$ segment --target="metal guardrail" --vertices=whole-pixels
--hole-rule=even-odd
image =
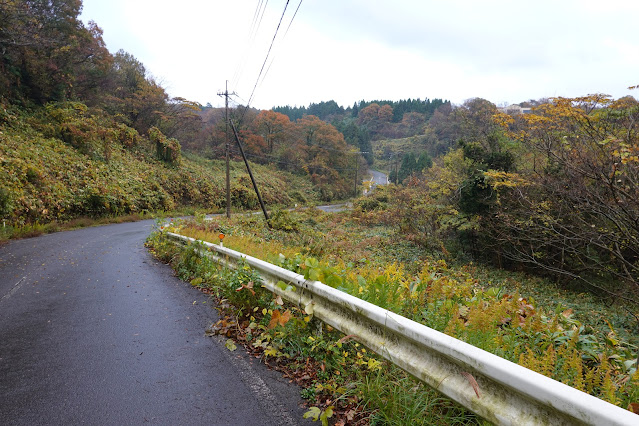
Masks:
[[[302,309],[312,305],[314,316],[347,335],[355,335],[357,341],[406,371],[421,381],[480,416],[498,425],[570,425],[577,424],[598,425],[639,425],[639,416],[623,409],[430,328],[316,281],[306,280],[303,276],[263,261],[215,244],[198,241],[209,249],[200,253],[212,257],[216,262],[232,267],[241,259],[261,274],[266,288]],[[184,243],[197,242],[192,238],[166,232],[171,239]],[[287,284],[285,290],[276,284],[281,281]]]

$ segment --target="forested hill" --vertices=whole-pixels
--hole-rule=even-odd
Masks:
[[[138,188],[137,184],[121,182],[112,173],[108,179],[118,184],[92,190],[92,178],[68,182],[49,170],[59,168],[61,157],[51,154],[49,150],[66,151],[65,158],[76,158],[86,170],[106,170],[111,174],[122,156],[129,156],[145,163],[128,169],[141,171],[148,167],[164,166],[166,175],[187,169],[191,163],[181,152],[191,152],[213,160],[223,158],[226,141],[224,115],[216,108],[205,108],[181,97],[171,97],[134,55],[123,51],[112,53],[107,50],[98,23],[83,24],[78,17],[83,3],[79,0],[60,0],[53,2],[34,0],[8,0],[0,3],[0,123],[5,141],[1,152],[3,164],[0,188],[2,214],[5,219],[22,223],[63,219],[84,214],[113,214],[183,205],[223,205],[218,194],[198,186],[178,190],[156,182],[143,179],[152,195],[142,201],[115,188]],[[307,193],[326,202],[354,195],[353,181],[361,181],[361,172],[374,163],[371,141],[380,137],[405,137],[419,134],[439,104],[450,107],[445,101],[409,100],[395,103],[361,103],[356,118],[343,115],[330,122],[331,111],[341,111],[335,103],[324,103],[312,108],[302,117],[291,118],[273,111],[260,111],[242,106],[232,109],[231,115],[251,161],[307,181],[313,188]],[[49,197],[56,193],[47,184],[62,186],[70,194],[79,194],[53,206]],[[180,177],[185,182],[197,182],[201,177]],[[233,147],[232,160],[240,160],[239,151]],[[42,158],[47,158],[49,166],[43,166]],[[21,151],[28,146],[31,156]],[[272,196],[286,202],[286,196]]]
[[[432,116],[436,109],[443,105],[451,105],[449,101],[438,99],[431,100],[427,98],[425,100],[408,98],[410,99],[396,101],[384,100],[362,101],[354,103],[353,107],[345,108],[339,105],[333,100],[316,103],[311,103],[308,107],[286,106],[279,106],[272,108],[273,111],[287,115],[292,121],[301,118],[305,115],[314,115],[323,120],[331,122],[337,119],[354,118],[358,118],[359,112],[372,104],[376,104],[380,106],[388,105],[392,110],[392,122],[397,123],[401,121],[406,113],[415,113],[422,114],[425,122]]]
[[[102,32],[97,23],[83,24],[78,17],[83,3],[79,0],[59,0],[52,2],[33,0],[8,0],[0,3],[0,125],[4,142],[1,148],[0,213],[8,222],[25,223],[66,219],[80,215],[118,214],[184,205],[222,206],[225,201],[219,197],[219,190],[192,183],[217,180],[207,175],[216,167],[202,167],[196,174],[184,174],[194,163],[182,152],[194,153],[212,160],[224,159],[226,140],[224,114],[180,97],[171,97],[134,55],[125,51],[109,52],[102,38]],[[229,111],[251,161],[266,166],[258,180],[267,180],[270,172],[276,173],[276,181],[295,180],[302,182],[278,194],[272,194],[271,199],[286,203],[302,194],[325,201],[343,199],[356,193],[352,182],[361,180],[361,171],[374,162],[369,135],[376,135],[375,123],[346,121],[333,125],[311,115],[293,121],[281,114],[240,106]],[[82,179],[65,179],[51,170],[81,170],[88,172]],[[243,183],[232,197],[233,202],[246,207]],[[99,171],[111,185],[97,185],[93,175]],[[114,173],[119,169],[140,172],[135,176]],[[231,160],[240,160],[239,150],[233,145]],[[160,182],[146,176],[163,176]],[[52,201],[63,192],[62,201]],[[128,191],[142,185],[145,190]],[[143,163],[123,165],[130,160]],[[73,166],[63,162],[73,158]]]
[[[120,215],[158,210],[168,210],[188,206],[213,210],[225,205],[222,164],[211,155],[209,160],[192,155],[184,155],[182,145],[192,146],[200,139],[204,145],[211,143],[210,128],[205,127],[200,106],[181,98],[170,98],[163,87],[152,78],[142,63],[129,53],[122,51],[112,54],[106,49],[100,28],[93,22],[85,26],[79,19],[82,3],[78,0],[39,1],[35,0],[9,0],[0,2],[0,150],[0,218],[8,227],[68,220],[82,216]],[[319,192],[306,175],[289,173],[266,167],[257,167],[256,177],[268,206],[291,205],[297,202],[317,201]],[[241,167],[232,163],[232,203],[239,208],[257,208],[257,200]]]

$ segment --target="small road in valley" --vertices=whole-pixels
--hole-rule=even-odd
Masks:
[[[218,319],[211,299],[175,277],[171,269],[153,258],[143,245],[151,230],[152,221],[88,228],[13,241],[0,246],[0,425],[11,425],[286,425],[305,424],[298,388],[241,351],[230,352],[220,339],[205,337],[205,329]]]
[[[372,178],[374,185],[384,185],[388,184],[388,177],[386,174],[373,170],[368,170],[368,171],[372,176]]]

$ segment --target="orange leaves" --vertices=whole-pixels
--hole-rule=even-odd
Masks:
[[[252,128],[256,135],[262,138],[266,145],[266,152],[269,154],[273,153],[276,147],[287,142],[287,141],[291,136],[292,124],[290,121],[288,116],[268,110],[267,112],[266,110],[259,113],[252,124]]]
[[[362,124],[374,127],[378,126],[383,123],[388,122],[393,119],[393,110],[391,106],[386,104],[381,106],[377,103],[373,103],[368,106],[364,108],[359,112],[358,119],[359,123]]]
[[[253,281],[250,281],[246,284],[242,283],[240,287],[236,288],[237,293],[238,292],[244,289],[247,289],[253,295],[255,295],[255,291],[253,289],[254,284]]]
[[[274,329],[277,325],[284,326],[289,322],[292,317],[291,311],[287,309],[286,311],[282,312],[278,310],[274,310],[270,321],[268,325],[268,329]]]

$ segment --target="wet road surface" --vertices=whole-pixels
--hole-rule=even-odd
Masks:
[[[205,329],[218,318],[209,298],[173,276],[171,269],[152,258],[143,245],[153,223],[146,221],[71,231],[11,242],[0,247],[0,425],[143,425],[271,425],[304,424],[298,389],[239,350],[228,352],[221,340],[204,336]]]

